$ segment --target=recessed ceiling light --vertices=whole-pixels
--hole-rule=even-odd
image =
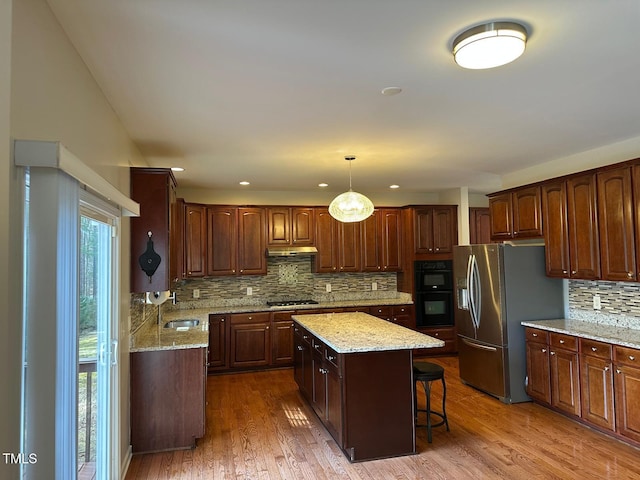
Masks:
[[[328,187],[328,184],[326,183],[319,183],[318,186],[324,188],[324,187]]]
[[[180,172],[184,171],[184,168],[180,167],[171,167],[171,170],[175,172]]]
[[[249,185],[250,185],[250,182],[246,181],[240,181],[239,184],[244,186]]]
[[[381,94],[387,96],[391,96],[396,95],[402,92],[402,88],[398,87],[386,87],[382,89]]]
[[[396,184],[391,184],[389,188],[393,189],[397,189],[401,187],[400,186]]]

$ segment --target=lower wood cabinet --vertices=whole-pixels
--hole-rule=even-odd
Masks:
[[[270,313],[234,314],[230,316],[231,321],[230,332],[230,361],[229,365],[231,368],[244,367],[258,367],[270,365],[271,359],[271,343],[270,330],[271,322]]]
[[[274,366],[289,366],[293,364],[294,360],[294,353],[293,348],[294,342],[293,338],[294,334],[292,316],[294,312],[290,311],[288,312],[275,312],[271,313],[271,335],[272,345],[271,364]]]
[[[229,338],[228,329],[230,324],[228,315],[209,315],[209,337],[208,360],[208,372],[213,372],[228,368],[229,358]]]
[[[413,305],[386,305],[375,307],[345,307],[330,309],[313,309],[261,312],[223,315],[209,314],[209,331],[208,372],[212,374],[233,370],[239,371],[243,370],[276,367],[291,367],[304,353],[293,348],[295,331],[292,317],[295,313],[306,314],[338,313],[345,312],[365,312],[409,328],[414,328],[415,324],[414,309]],[[425,349],[425,354],[433,354],[432,349]],[[435,333],[435,336],[444,335],[444,331]],[[434,333],[424,332],[430,335]]]
[[[190,448],[195,446],[196,439],[203,437],[205,430],[206,382],[206,348],[184,349],[135,352],[130,353],[130,371],[131,441],[133,453],[137,453]]]
[[[416,354],[422,356],[432,356],[456,354],[458,352],[457,341],[457,332],[455,326],[449,327],[420,327],[416,330],[426,335],[436,338],[445,342],[445,346],[425,349],[418,349],[413,352]]]
[[[635,445],[640,446],[640,350],[549,331],[526,327],[527,380],[527,392],[534,401],[548,406]]]
[[[615,431],[615,415],[612,358],[612,345],[580,338],[581,366],[582,418],[592,424],[611,431]]]
[[[640,443],[640,351],[622,346],[614,346],[614,365],[615,373],[614,377],[616,408],[616,430],[622,435]]]

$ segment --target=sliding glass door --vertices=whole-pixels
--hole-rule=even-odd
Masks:
[[[114,232],[113,219],[83,205],[81,209],[80,224],[78,357],[77,394],[77,466],[78,478],[111,478],[109,465],[111,438],[111,428],[114,423],[111,413],[111,405],[115,403],[111,388],[117,384],[115,378],[117,363],[117,343],[112,320],[115,307],[113,300],[113,264]]]

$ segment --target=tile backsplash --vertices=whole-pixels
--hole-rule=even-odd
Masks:
[[[267,257],[267,275],[233,276],[223,276],[184,280],[177,283],[174,287],[178,303],[175,307],[169,301],[162,305],[162,309],[176,309],[203,308],[219,306],[252,305],[265,305],[267,301],[276,300],[313,299],[319,302],[328,302],[345,300],[378,299],[397,298],[397,273],[373,272],[326,274],[312,272],[312,257]],[[134,331],[152,317],[157,317],[159,307],[144,303],[145,294],[131,294],[131,331]],[[199,299],[193,298],[194,290],[199,290]],[[331,285],[331,292],[327,292],[327,284]],[[247,295],[247,288],[251,289],[252,295]],[[371,289],[375,282],[377,290]]]
[[[191,308],[211,305],[256,304],[263,304],[271,300],[298,299],[313,299],[319,301],[328,301],[373,298],[385,298],[394,297],[397,293],[397,277],[395,273],[366,273],[319,274],[312,271],[312,257],[268,257],[267,275],[256,275],[231,277],[225,276],[186,280],[179,282],[175,289],[178,300],[181,304],[181,308]],[[199,290],[199,299],[193,299],[193,290]],[[331,284],[331,292],[326,292],[327,284]],[[376,283],[377,290],[372,290],[372,283]],[[248,287],[253,292],[247,296]]]
[[[575,319],[610,325],[635,328],[640,329],[640,283],[575,280],[569,280],[569,317]],[[593,295],[599,295],[602,309],[598,310],[593,309]]]

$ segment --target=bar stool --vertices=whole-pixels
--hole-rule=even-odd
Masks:
[[[422,361],[417,361],[413,363],[413,379],[416,384],[416,388],[414,388],[414,406],[417,421],[418,412],[426,412],[426,417],[427,421],[426,425],[420,425],[416,423],[416,427],[427,426],[428,442],[432,443],[432,427],[436,427],[445,425],[447,431],[450,431],[445,407],[446,395],[446,385],[444,377],[444,368],[434,363]],[[438,412],[431,409],[431,383],[437,380],[441,380],[443,389],[442,402],[442,411]],[[418,409],[417,404],[417,382],[423,383],[426,399],[426,409]],[[436,415],[442,419],[439,423],[432,423],[431,415]]]

